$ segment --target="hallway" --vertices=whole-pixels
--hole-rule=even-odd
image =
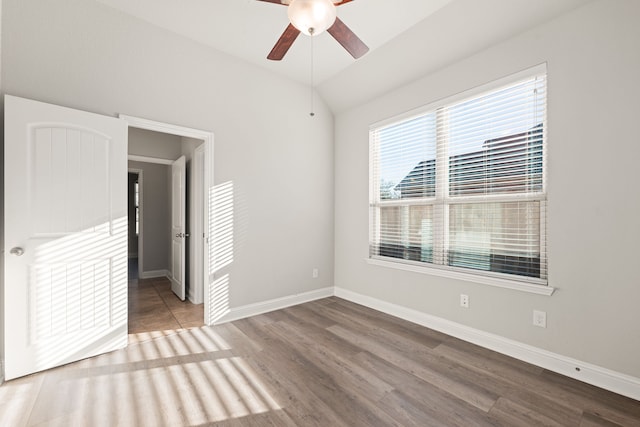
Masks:
[[[195,305],[187,300],[181,301],[171,290],[171,283],[168,278],[137,279],[137,259],[129,259],[128,306],[128,322],[129,342],[138,341],[132,335],[160,331],[177,330],[203,326],[204,312],[204,304]]]

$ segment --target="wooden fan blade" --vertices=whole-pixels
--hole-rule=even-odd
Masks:
[[[356,59],[359,58],[369,51],[369,48],[337,17],[334,23],[327,31]]]
[[[284,5],[287,5],[283,3],[282,4],[281,0],[257,0],[259,1],[273,3]],[[348,0],[346,1],[350,1],[352,0]]]
[[[334,1],[334,5],[337,6],[354,1],[352,0],[341,0],[343,1],[335,2]],[[267,2],[269,0],[266,0]],[[265,1],[263,0],[260,1]]]
[[[291,24],[289,24],[267,57],[268,59],[273,60],[281,60],[285,55],[289,49],[300,33],[301,32]]]

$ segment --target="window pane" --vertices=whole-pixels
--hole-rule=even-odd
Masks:
[[[431,262],[433,255],[433,206],[403,206],[383,207],[379,208],[380,218],[380,243],[378,248],[372,248],[375,255],[425,262]]]
[[[447,108],[449,132],[449,195],[456,196],[483,194],[528,193],[542,191],[543,122],[544,118],[544,79],[539,77]]]
[[[481,203],[452,205],[449,209],[449,219],[450,237],[448,255],[449,265],[474,269],[541,278],[540,257],[540,246],[541,202],[529,202]]]
[[[435,193],[435,168],[436,146],[435,114],[433,113],[401,122],[378,130],[374,132],[375,143],[379,153],[375,168],[380,180],[379,184],[380,200],[422,197],[433,197]]]
[[[383,207],[378,209],[380,217],[380,247],[375,249],[375,254],[382,256],[397,258],[404,258],[404,248],[402,244],[402,231],[401,227],[402,221],[402,207]]]
[[[432,262],[433,258],[433,206],[410,206],[409,211],[409,259],[417,261],[428,262]]]

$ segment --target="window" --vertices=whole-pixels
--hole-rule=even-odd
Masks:
[[[139,234],[140,212],[139,201],[139,181],[136,180],[134,184],[134,195],[135,217],[135,233],[137,237]]]
[[[536,284],[546,284],[546,199],[544,154],[546,149],[546,71],[541,70],[493,88],[462,100],[446,100],[435,105],[372,127],[370,131],[370,258],[490,276]]]

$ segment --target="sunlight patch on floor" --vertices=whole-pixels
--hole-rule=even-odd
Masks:
[[[146,426],[169,425],[198,425],[249,416],[283,409],[245,358],[234,354],[234,347],[212,328],[203,327],[186,330],[168,330],[142,334],[146,340],[133,343],[127,348],[5,383],[0,388],[0,420],[14,426],[40,423],[62,425],[127,425]],[[37,399],[39,395],[47,395],[48,399]]]

